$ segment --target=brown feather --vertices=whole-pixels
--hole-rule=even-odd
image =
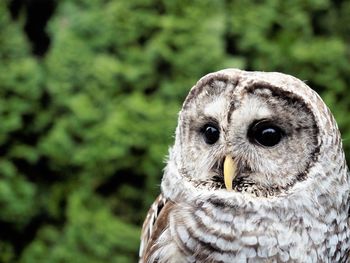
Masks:
[[[173,202],[166,199],[160,194],[152,205],[147,215],[142,228],[141,237],[141,244],[139,254],[139,263],[147,262],[149,257],[151,256],[153,252],[156,248],[156,243],[163,230],[168,227],[168,216],[174,204]]]

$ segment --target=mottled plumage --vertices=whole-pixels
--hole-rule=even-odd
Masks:
[[[332,262],[349,262],[350,235],[349,202],[350,185],[348,170],[337,125],[331,113],[319,96],[301,81],[291,76],[279,73],[249,72],[232,69],[228,69],[206,75],[192,88],[183,105],[179,117],[174,146],[170,150],[169,157],[161,185],[161,194],[152,206],[143,225],[139,262]],[[224,165],[228,164],[229,168],[224,172]]]

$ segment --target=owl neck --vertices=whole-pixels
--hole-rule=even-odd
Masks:
[[[306,180],[295,184],[293,188],[284,193],[277,196],[261,197],[252,196],[252,194],[233,191],[229,192],[225,189],[209,189],[196,187],[195,185],[180,173],[176,160],[170,151],[169,160],[165,169],[161,185],[161,189],[164,196],[168,199],[178,203],[197,204],[195,203],[206,201],[216,202],[222,205],[235,207],[239,206],[241,209],[245,209],[249,212],[258,212],[261,208],[278,210],[282,213],[292,211],[299,212],[305,210],[314,215],[327,217],[330,208],[338,213],[344,213],[344,219],[349,210],[349,196],[350,192],[349,179],[346,164],[337,177],[329,175],[337,168],[328,165],[327,170],[323,163],[317,163],[310,168],[308,176]],[[330,222],[333,219],[328,216]]]

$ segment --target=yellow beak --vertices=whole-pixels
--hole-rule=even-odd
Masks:
[[[224,164],[224,181],[226,188],[228,191],[232,191],[232,182],[236,175],[237,170],[237,166],[232,156],[229,155],[225,157]]]

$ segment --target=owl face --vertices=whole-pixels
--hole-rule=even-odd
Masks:
[[[210,75],[201,80],[191,91],[184,103],[179,119],[175,144],[177,164],[181,174],[198,188],[223,189],[232,190],[236,192],[246,192],[258,196],[268,196],[282,194],[289,190],[298,182],[306,179],[309,170],[318,158],[320,147],[319,125],[313,109],[310,103],[297,93],[301,82],[287,81],[277,82],[269,81],[269,76],[264,74],[256,76],[250,73],[243,77],[239,77],[235,74]],[[315,94],[309,89],[310,95]]]

